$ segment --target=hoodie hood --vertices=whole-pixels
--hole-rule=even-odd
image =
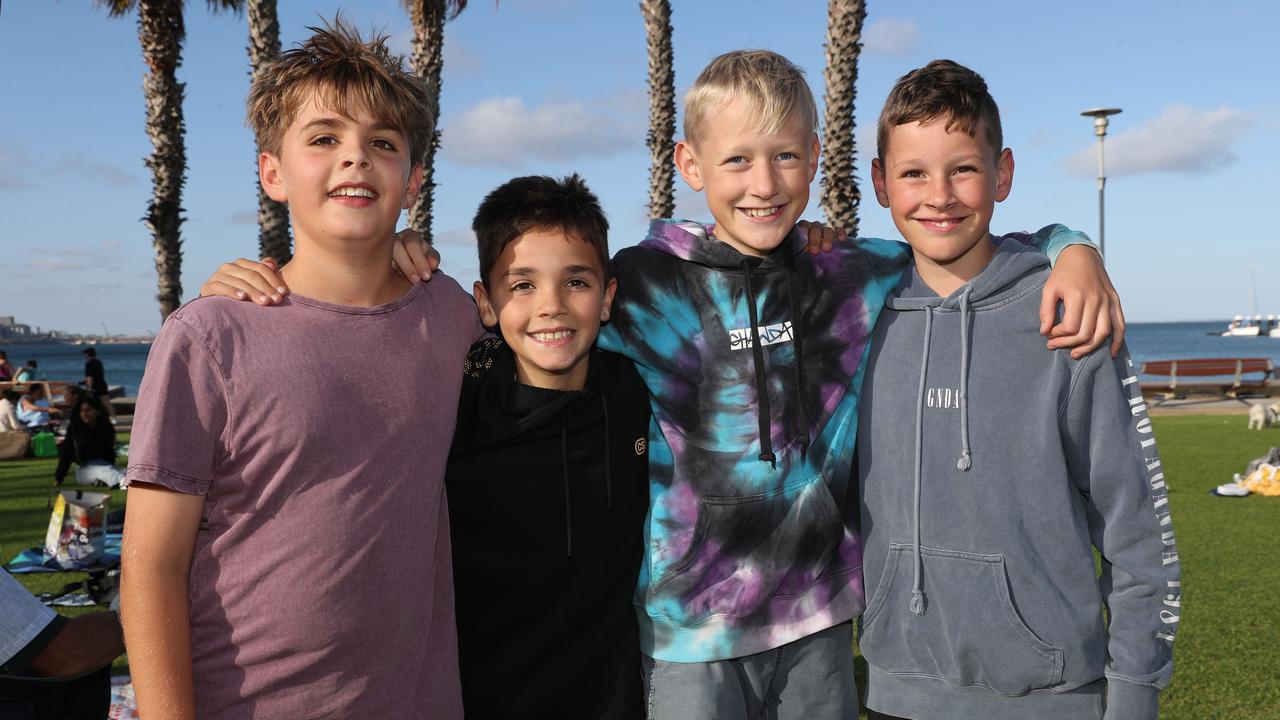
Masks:
[[[996,252],[986,267],[972,279],[945,298],[938,296],[921,278],[914,264],[909,272],[904,274],[903,284],[886,300],[886,307],[892,310],[905,311],[922,310],[927,307],[950,310],[960,310],[961,295],[967,295],[969,307],[975,309],[991,306],[1023,293],[1026,286],[1036,284],[1036,279],[1028,276],[1036,269],[1049,266],[1049,261],[1044,253],[1012,237],[992,238],[996,246]]]
[[[464,384],[453,451],[463,455],[509,450],[534,437],[548,438],[558,445],[563,489],[566,554],[573,555],[573,531],[570,448],[570,414],[597,412],[602,421],[595,440],[603,450],[603,469],[605,496],[605,512],[611,510],[613,503],[612,459],[609,454],[613,439],[610,429],[608,402],[604,389],[608,381],[606,363],[600,352],[594,349],[584,389],[575,391],[563,391],[528,386],[517,381],[514,355],[506,344],[498,338],[488,338],[476,344],[466,359]]]
[[[639,247],[673,256],[681,260],[712,269],[738,271],[746,261],[759,272],[766,273],[785,270],[789,266],[788,257],[802,251],[805,245],[799,233],[793,229],[774,251],[763,257],[746,255],[713,237],[715,226],[681,220],[652,222],[646,239],[640,243]]]

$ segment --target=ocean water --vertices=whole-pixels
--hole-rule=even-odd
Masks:
[[[1136,363],[1148,360],[1212,357],[1268,357],[1280,368],[1280,338],[1258,338],[1222,337],[1218,335],[1226,326],[1225,322],[1132,323],[1127,329],[1127,344]],[[37,359],[41,376],[51,380],[78,380],[83,378],[83,346],[56,344],[34,344],[30,345],[0,345],[7,352],[11,363],[18,367],[28,359]],[[96,345],[98,356],[104,363],[108,384],[124,386],[126,395],[136,396],[145,366],[149,345],[142,344]]]
[[[85,358],[82,353],[86,346],[51,344],[0,344],[0,350],[6,351],[10,365],[19,368],[32,358],[38,362],[37,378],[59,381],[82,381],[84,377],[84,366]],[[108,385],[120,385],[124,387],[126,396],[136,396],[143,373],[150,345],[146,344],[105,344],[93,346],[103,364]]]

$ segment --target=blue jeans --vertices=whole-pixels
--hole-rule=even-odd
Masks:
[[[853,671],[852,624],[845,622],[775,649],[739,658],[699,663],[675,663],[643,657],[647,718],[653,720],[857,720],[859,708]]]

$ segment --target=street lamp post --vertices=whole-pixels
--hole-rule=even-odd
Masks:
[[[1098,236],[1099,250],[1105,261],[1105,232],[1104,211],[1105,203],[1104,199],[1105,181],[1104,140],[1109,122],[1108,116],[1123,112],[1118,108],[1097,108],[1084,111],[1080,115],[1094,117],[1094,129],[1099,141],[1098,166],[1099,231]]]

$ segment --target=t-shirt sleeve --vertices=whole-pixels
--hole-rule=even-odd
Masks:
[[[151,348],[140,389],[130,445],[129,464],[124,484],[139,482],[152,483],[183,493],[206,494],[220,462],[225,456],[231,430],[225,377],[201,334],[183,318],[175,315],[168,319]]]

